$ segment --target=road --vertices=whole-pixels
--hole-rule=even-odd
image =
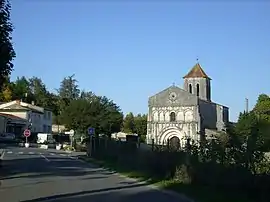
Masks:
[[[5,149],[5,153],[3,162],[3,166],[0,170],[0,202],[31,202],[44,201],[65,202],[78,201],[82,202],[86,201],[97,202],[133,202],[144,201],[167,202],[185,202],[177,196],[165,193],[144,184],[122,177],[117,174],[82,161],[77,159],[77,157],[66,153],[53,150],[44,150],[36,148],[22,148],[10,147]]]

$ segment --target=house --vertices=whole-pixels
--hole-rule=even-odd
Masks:
[[[220,132],[226,130],[226,126],[229,122],[229,108],[220,104],[215,103],[211,99],[211,80],[197,62],[187,75],[183,77],[184,81],[184,85],[183,88],[173,85],[154,95],[149,98],[148,105],[147,143],[149,144],[153,141],[157,144],[172,144],[178,147],[183,147],[188,139],[197,142],[204,138]]]
[[[45,133],[51,133],[52,131],[52,111],[48,109],[45,109],[41,107],[37,106],[33,103],[30,104],[28,103],[23,102],[19,100],[9,102],[0,104],[0,115],[3,127],[5,127],[6,132],[10,133],[21,134],[25,128],[30,128],[32,133],[33,132],[38,133],[38,132]]]

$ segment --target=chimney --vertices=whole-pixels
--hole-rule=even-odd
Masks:
[[[35,102],[33,101],[32,100],[31,105],[35,105]]]

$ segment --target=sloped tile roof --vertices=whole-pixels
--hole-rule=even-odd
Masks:
[[[206,78],[211,79],[211,78],[207,76],[207,75],[202,68],[199,63],[196,63],[194,67],[190,70],[188,74],[183,77],[184,78]]]

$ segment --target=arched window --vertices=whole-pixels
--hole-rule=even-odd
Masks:
[[[171,112],[170,115],[170,122],[172,122],[176,121],[176,116],[175,112]]]
[[[197,84],[196,87],[197,92],[197,96],[199,96],[199,93],[200,89],[199,88],[199,84]]]
[[[192,84],[189,84],[189,93],[193,94],[192,93]]]

